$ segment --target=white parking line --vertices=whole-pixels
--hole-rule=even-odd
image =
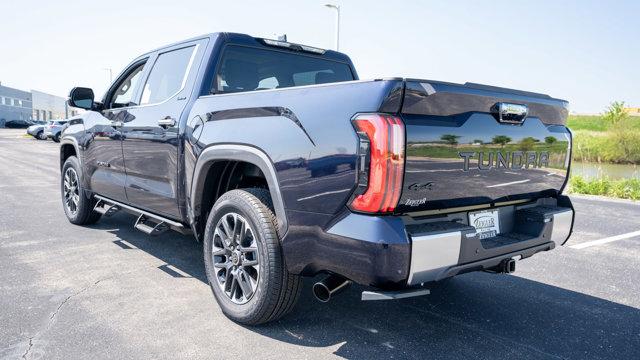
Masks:
[[[486,186],[486,188],[490,188],[507,186],[517,184],[525,183],[530,181],[530,179],[525,179],[527,180],[523,180],[510,182],[498,184]]]
[[[632,232],[615,236],[609,237],[602,239],[591,241],[569,246],[570,248],[577,249],[581,249],[592,246],[604,244],[616,241],[630,238],[640,236],[640,231]]]
[[[322,196],[334,194],[350,191],[352,189],[344,189],[342,190],[330,191],[310,196],[297,199],[298,202]]]

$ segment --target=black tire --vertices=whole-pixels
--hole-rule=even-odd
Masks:
[[[59,133],[55,135],[54,135],[52,139],[53,139],[54,142],[59,143],[60,141],[60,133]]]
[[[38,140],[44,140],[47,138],[44,135],[44,131],[39,131],[34,137]]]
[[[232,190],[222,195],[215,203],[208,217],[204,237],[204,258],[206,274],[213,293],[224,314],[234,321],[248,325],[257,325],[278,319],[292,310],[298,299],[302,285],[301,276],[291,274],[287,271],[277,231],[277,221],[272,208],[271,199],[268,190],[256,188]],[[246,303],[240,304],[233,300],[233,289],[230,296],[223,290],[224,285],[220,283],[226,272],[234,270],[220,268],[221,263],[232,264],[231,255],[214,256],[213,251],[229,251],[215,244],[221,242],[220,230],[223,217],[228,218],[237,215],[249,225],[252,233],[251,241],[257,243],[257,260],[260,270],[255,289],[248,300],[243,297]],[[242,240],[238,240],[235,250],[240,252]],[[238,283],[236,287],[244,294],[242,286]],[[218,228],[218,236],[215,241],[216,228]],[[243,267],[241,263],[233,269]],[[245,261],[244,252],[241,261]],[[214,261],[219,266],[214,268]],[[226,275],[225,282],[230,278]]]
[[[88,225],[96,222],[100,219],[101,214],[93,211],[96,201],[92,198],[87,198],[84,192],[82,179],[83,175],[79,161],[75,156],[70,156],[65,162],[62,169],[61,178],[61,193],[63,209],[69,221],[74,224],[79,225]],[[68,181],[72,173],[75,173],[76,181]],[[76,200],[68,201],[72,193],[76,194]],[[65,187],[65,181],[71,185],[70,189]],[[69,178],[66,177],[69,173]]]

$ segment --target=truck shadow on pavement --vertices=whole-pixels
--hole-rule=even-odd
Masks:
[[[278,341],[305,347],[328,347],[337,356],[353,359],[395,358],[478,358],[495,359],[513,357],[520,359],[538,358],[637,358],[640,351],[640,310],[635,308],[577,292],[511,275],[495,275],[483,273],[473,273],[460,276],[442,285],[432,288],[431,295],[405,300],[362,302],[359,297],[363,287],[354,286],[327,304],[316,301],[311,294],[312,279],[307,279],[297,306],[291,314],[277,322],[247,329]],[[206,283],[201,245],[191,237],[171,232],[155,237],[149,237],[128,226],[129,220],[118,214],[111,220],[99,222],[94,228],[108,229],[119,238],[114,244],[126,250],[137,248],[165,262],[159,269],[174,277],[192,277]],[[113,230],[115,223],[121,228]]]

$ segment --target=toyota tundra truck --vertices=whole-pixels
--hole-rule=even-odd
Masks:
[[[135,59],[125,68],[98,102],[90,88],[75,87],[69,95],[69,105],[87,110],[70,120],[61,137],[60,158],[62,203],[69,222],[84,226],[122,210],[136,215],[134,228],[152,236],[171,230],[192,235],[203,244],[205,271],[214,296],[225,315],[242,324],[258,324],[278,319],[292,309],[301,291],[301,278],[325,274],[312,288],[316,297],[324,302],[352,283],[363,284],[362,300],[394,299],[425,294],[431,286],[456,275],[474,271],[511,273],[517,261],[565,244],[571,233],[575,214],[570,199],[562,194],[567,181],[571,155],[571,133],[566,126],[568,103],[546,95],[470,83],[458,84],[428,80],[395,78],[359,80],[354,66],[346,54],[298,44],[231,33],[215,33],[156,49]]]

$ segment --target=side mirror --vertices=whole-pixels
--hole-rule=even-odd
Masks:
[[[92,110],[94,106],[94,93],[92,89],[88,88],[79,87],[75,87],[70,91],[68,103],[70,106],[79,108],[87,110]]]

